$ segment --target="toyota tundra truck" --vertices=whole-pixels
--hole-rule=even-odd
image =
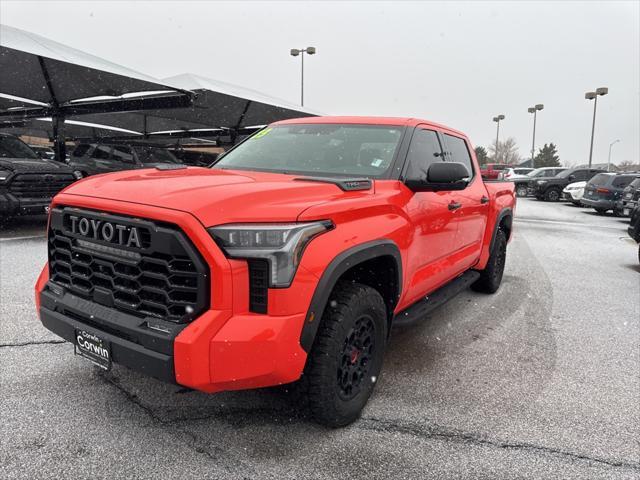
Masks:
[[[318,117],[275,122],[228,151],[208,168],[173,165],[94,176],[75,183],[54,198],[48,223],[48,261],[35,285],[37,307],[43,326],[75,345],[75,353],[108,370],[114,362],[152,377],[204,392],[245,389],[294,383],[306,396],[304,402],[318,422],[335,428],[357,420],[380,375],[385,349],[392,327],[416,322],[469,285],[479,291],[495,293],[501,283],[515,206],[514,184],[506,182],[483,183],[471,143],[463,133],[428,121],[402,118]]]

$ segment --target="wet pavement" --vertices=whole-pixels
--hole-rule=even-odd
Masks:
[[[72,353],[74,349],[40,326],[33,303],[33,285],[46,256],[43,219],[14,221],[0,233],[0,478],[323,478],[552,478],[611,479],[640,478],[640,269],[636,245],[626,235],[627,221],[569,205],[522,199],[519,204],[502,288],[492,297],[467,290],[412,328],[394,331],[377,388],[361,419],[347,428],[332,431],[315,425],[282,388],[208,395],[157,382],[118,366],[105,374]]]

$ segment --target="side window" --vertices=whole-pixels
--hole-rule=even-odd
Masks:
[[[117,145],[113,147],[112,156],[112,160],[119,161],[124,163],[133,164],[135,163],[134,156],[132,151],[130,147],[124,146],[119,146]]]
[[[436,133],[431,130],[417,129],[412,137],[407,156],[407,162],[408,166],[405,178],[412,179],[426,179],[428,167],[433,163],[442,161],[442,150]]]
[[[73,157],[81,157],[85,155],[89,150],[91,148],[90,144],[79,144],[74,150],[72,154]]]
[[[624,188],[630,184],[634,179],[634,177],[630,176],[618,176],[614,178],[613,182],[613,186],[617,188]]]
[[[465,140],[461,138],[446,134],[444,135],[448,152],[447,161],[462,163],[467,169],[471,178],[474,174],[471,157]],[[503,170],[507,167],[504,165],[497,165],[493,167],[496,170]]]
[[[92,153],[92,158],[97,159],[104,160],[108,160],[110,157],[110,150],[111,150],[110,146],[102,145],[97,145]]]

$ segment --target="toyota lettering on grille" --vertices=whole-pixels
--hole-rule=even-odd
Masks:
[[[128,247],[142,248],[138,229],[134,226],[127,226],[96,219],[91,219],[70,215],[69,218],[71,222],[71,232],[86,237]]]

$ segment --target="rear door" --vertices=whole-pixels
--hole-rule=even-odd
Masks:
[[[407,272],[411,280],[406,299],[409,304],[445,283],[451,270],[445,265],[452,253],[456,249],[455,242],[457,227],[454,210],[450,210],[450,205],[453,201],[452,192],[414,192],[404,207],[413,228],[408,250]],[[443,151],[438,133],[424,126],[417,126],[413,133],[407,156],[403,175],[403,179],[425,179],[430,164],[443,161]]]
[[[487,192],[481,177],[475,170],[470,151],[470,147],[464,138],[445,133],[443,136],[447,151],[446,160],[461,163],[466,167],[469,173],[470,183],[464,190],[451,192],[454,203],[459,206],[455,212],[455,221],[458,225],[455,242],[456,255],[460,257],[456,261],[461,268],[465,269],[472,265],[478,259],[482,246],[482,242],[487,223],[488,199]]]

